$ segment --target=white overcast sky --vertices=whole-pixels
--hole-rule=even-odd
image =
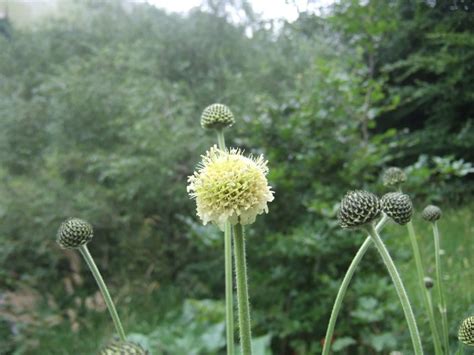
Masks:
[[[283,18],[289,21],[295,20],[298,16],[298,12],[294,4],[295,2],[301,12],[308,8],[308,0],[297,0],[293,1],[283,0],[249,0],[255,12],[261,14],[266,19],[278,19]],[[202,0],[144,0],[147,2],[171,12],[186,12],[202,3]],[[335,0],[317,0],[311,4],[309,10],[315,11],[319,8],[329,5],[335,2]]]

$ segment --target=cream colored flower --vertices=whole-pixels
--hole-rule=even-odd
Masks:
[[[266,178],[268,172],[267,163],[261,155],[257,158],[243,156],[241,151],[237,149],[226,151],[221,150],[214,146],[207,152],[194,175],[188,177],[188,185],[187,190],[191,197],[196,199],[198,216],[202,219],[204,225],[210,222],[216,223],[222,230],[227,219],[233,225],[240,223],[244,225],[253,223],[257,215],[268,212],[267,202],[271,202],[275,198]]]

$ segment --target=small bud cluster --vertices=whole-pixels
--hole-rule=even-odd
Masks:
[[[407,178],[407,177],[403,170],[397,167],[391,167],[384,171],[384,173],[382,178],[384,186],[398,186],[406,182]]]
[[[396,223],[403,225],[410,221],[413,213],[413,206],[411,200],[408,195],[396,192],[384,195],[380,201],[376,195],[366,191],[357,190],[349,192],[346,194],[341,203],[338,215],[341,227],[346,228],[354,228],[362,226],[372,222],[379,216],[382,211],[389,217],[393,219]]]
[[[442,214],[442,212],[440,208],[436,206],[432,205],[428,205],[422,212],[421,217],[422,215],[422,218],[429,222],[434,222],[440,219]]]
[[[411,200],[409,196],[405,194],[397,192],[393,192],[385,194],[382,198],[381,203],[382,211],[395,221],[397,223],[401,225],[405,225],[410,221],[413,214],[413,206]]]
[[[87,244],[93,237],[93,229],[91,225],[87,222],[83,220],[76,218],[70,218],[61,224],[58,230],[57,235],[57,242],[61,248],[66,249],[74,249],[78,248],[83,245]]]
[[[361,190],[349,191],[342,200],[341,203],[338,215],[339,220],[342,228],[357,228],[372,222],[380,215],[381,211],[380,201],[377,196],[369,192]]]
[[[424,277],[424,284],[426,288],[426,289],[430,289],[433,288],[434,284],[434,282],[432,278],[428,277]]]
[[[233,113],[231,111],[226,105],[216,103],[209,106],[205,108],[201,116],[201,126],[206,129],[221,129],[232,126],[235,122]]]

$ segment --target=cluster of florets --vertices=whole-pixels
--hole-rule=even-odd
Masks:
[[[434,205],[429,205],[423,210],[421,215],[423,219],[430,222],[434,222],[440,219],[442,215],[442,212],[440,208]]]
[[[226,105],[216,103],[206,107],[202,113],[201,118],[201,126],[206,129],[221,129],[232,126],[235,122],[233,113],[231,111]]]
[[[342,228],[355,228],[363,226],[373,222],[383,212],[399,224],[405,224],[409,222],[413,213],[413,207],[409,196],[401,193],[389,193],[383,196],[381,200],[374,194],[363,190],[349,191],[342,200],[339,208],[338,217]]]
[[[398,192],[392,192],[384,195],[381,199],[381,205],[382,211],[394,221],[400,225],[404,225],[408,223],[411,219],[413,214],[413,206],[410,198],[408,195]]]
[[[380,202],[377,196],[369,192],[361,190],[349,191],[342,200],[338,214],[341,227],[346,228],[354,228],[362,226],[372,222],[381,214],[381,207]]]
[[[383,183],[386,186],[399,186],[407,181],[407,177],[403,170],[397,167],[390,167],[384,171],[384,173],[382,177]]]
[[[57,233],[57,242],[61,248],[66,249],[74,249],[78,248],[83,245],[87,244],[93,237],[93,230],[92,225],[85,221],[77,218],[70,218],[61,224]]]
[[[234,149],[227,151],[221,150],[214,146],[207,152],[197,170],[193,175],[188,178],[188,191],[191,197],[196,199],[197,213],[205,225],[211,221],[223,229],[226,220],[235,225],[239,223],[243,225],[253,223],[258,215],[269,210],[267,204],[273,200],[273,192],[268,184],[266,176],[268,172],[267,164],[262,155],[256,158],[244,156],[240,150]]]

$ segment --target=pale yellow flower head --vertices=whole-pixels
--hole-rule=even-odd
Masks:
[[[192,198],[196,198],[197,208],[197,213],[204,225],[210,222],[216,223],[222,230],[227,219],[233,225],[240,223],[244,225],[253,223],[257,215],[268,212],[267,203],[272,201],[274,197],[266,177],[268,171],[267,164],[262,155],[256,158],[243,156],[241,150],[235,149],[228,151],[221,150],[214,146],[207,152],[194,175],[188,177],[188,192]]]

